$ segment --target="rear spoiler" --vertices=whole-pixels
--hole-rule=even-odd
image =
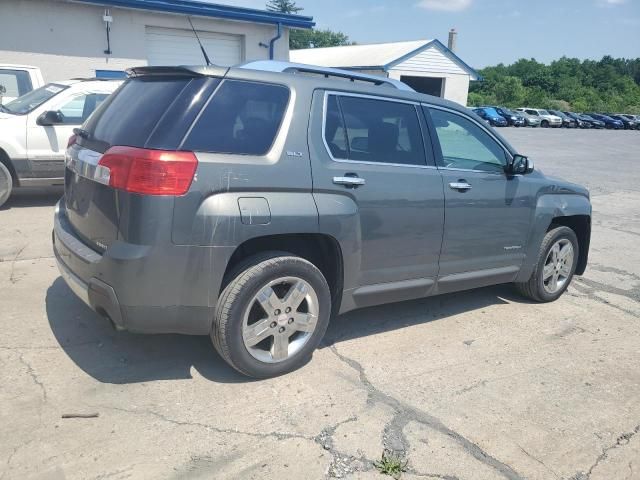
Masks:
[[[146,76],[187,76],[191,77],[200,76],[209,76],[224,77],[230,68],[211,65],[213,66],[146,66],[130,68],[126,70],[127,76],[131,78]]]

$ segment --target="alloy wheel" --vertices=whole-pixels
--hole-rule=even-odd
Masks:
[[[249,354],[258,360],[267,363],[275,363],[284,361],[298,353],[309,340],[316,329],[319,312],[319,306],[318,297],[315,291],[307,281],[297,277],[291,276],[279,278],[269,282],[259,289],[250,302],[245,310],[243,321],[243,338],[244,344]]]
[[[572,243],[567,238],[561,238],[553,244],[546,257],[542,275],[542,278],[545,291],[550,294],[554,294],[563,288],[571,276],[574,259],[574,251]]]

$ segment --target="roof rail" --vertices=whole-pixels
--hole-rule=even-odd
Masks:
[[[347,79],[353,82],[357,81],[368,82],[380,86],[387,86],[395,88],[399,90],[414,91],[411,87],[400,81],[381,76],[358,73],[348,70],[317,66],[290,62],[266,60],[245,62],[237,67],[240,68],[275,72],[290,73],[307,73],[321,75],[327,78],[333,77]]]

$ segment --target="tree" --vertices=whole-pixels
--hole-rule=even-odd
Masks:
[[[266,7],[268,11],[284,13],[289,14],[295,14],[303,10],[303,8],[296,5],[295,1],[291,0],[268,0]]]
[[[289,45],[292,50],[308,48],[329,47],[336,46],[349,45],[353,44],[346,34],[328,29],[322,30],[299,30],[295,29],[289,31]],[[302,11],[303,8],[297,6],[295,0],[268,0],[266,6],[267,10],[281,13],[294,14]]]
[[[290,32],[290,47],[292,50],[308,48],[316,48],[349,45],[353,44],[345,33],[332,31],[328,29],[324,30],[296,30]]]
[[[562,57],[548,65],[538,62],[534,59],[521,59],[510,65],[500,65],[483,68],[480,73],[485,80],[471,84],[469,97],[469,105],[488,105],[524,106],[579,111],[593,111],[639,113],[640,97],[640,59],[625,59],[606,56],[598,61]]]

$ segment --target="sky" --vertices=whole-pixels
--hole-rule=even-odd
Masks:
[[[608,54],[617,57],[640,58],[640,0],[372,0],[296,0],[297,5],[305,9],[300,13],[314,17],[318,27],[341,31],[358,43],[373,43],[436,38],[446,44],[449,28],[456,28],[458,36],[456,53],[467,63],[476,68],[503,63],[508,64],[520,58],[532,58],[547,63],[562,56],[596,59]],[[211,0],[211,3],[223,3],[253,8],[265,8],[263,0]]]

